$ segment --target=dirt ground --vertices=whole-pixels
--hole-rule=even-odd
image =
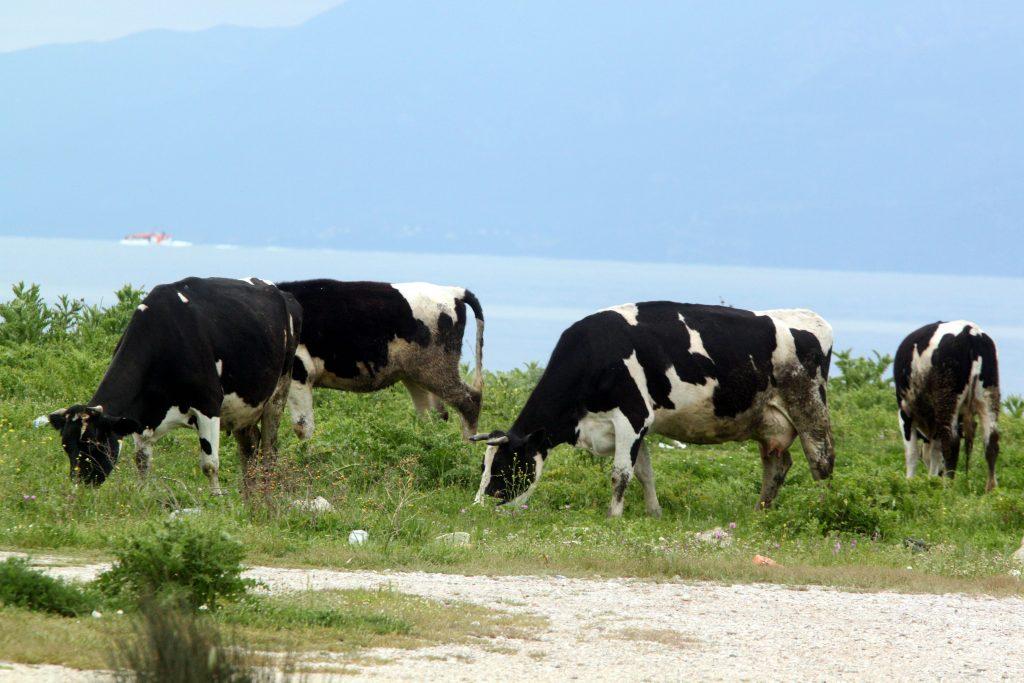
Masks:
[[[486,577],[414,572],[382,572],[254,567],[246,575],[265,583],[271,591],[390,587],[396,590],[443,600],[455,600],[546,617],[548,625],[529,640],[506,639],[412,650],[377,649],[340,679],[437,680],[481,680],[495,678],[610,680],[707,680],[1018,679],[1024,669],[1024,599],[953,595],[906,595],[891,593],[855,593],[819,588],[609,579],[573,579],[545,576]],[[0,680],[101,680],[108,677],[96,672],[75,672],[57,667],[29,667],[0,664]],[[103,569],[102,565],[66,566],[54,557],[47,571],[69,578],[89,579]],[[325,653],[324,665],[337,667]]]

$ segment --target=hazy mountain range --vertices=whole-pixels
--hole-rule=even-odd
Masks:
[[[0,55],[0,233],[119,238],[124,232],[161,227],[190,241],[370,249],[450,251],[711,263],[1020,275],[1024,217],[1024,6],[1017,2],[721,3],[669,1],[454,2],[351,0],[301,26],[281,29],[220,28],[196,33],[146,32],[111,42],[42,47]]]

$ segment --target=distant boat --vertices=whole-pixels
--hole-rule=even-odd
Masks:
[[[161,246],[184,247],[191,246],[192,243],[185,241],[173,239],[169,233],[161,231],[159,232],[140,232],[130,233],[120,240],[121,245],[134,246]]]

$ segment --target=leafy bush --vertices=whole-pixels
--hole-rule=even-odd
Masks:
[[[849,389],[858,389],[866,387],[882,388],[889,389],[892,384],[892,379],[885,376],[886,371],[893,361],[893,357],[887,354],[883,355],[876,351],[872,351],[874,358],[862,357],[854,357],[851,349],[834,352],[835,365],[841,374],[830,381],[830,385],[840,390]]]
[[[1015,418],[1021,418],[1024,414],[1024,397],[1017,395],[1009,395],[1003,402],[1003,408],[1007,414]]]
[[[90,613],[95,606],[95,599],[87,590],[74,584],[49,576],[31,568],[25,558],[11,557],[0,564],[0,604],[72,617]]]
[[[121,680],[143,683],[167,683],[216,682],[247,683],[251,681],[280,681],[276,667],[279,663],[261,660],[243,647],[227,643],[211,619],[197,616],[185,605],[178,605],[165,601],[151,601],[144,604],[134,637],[116,649],[112,664],[120,673]]]
[[[0,303],[0,344],[36,344],[47,341],[54,341],[79,336],[118,335],[124,330],[136,308],[145,296],[145,291],[127,284],[116,292],[117,302],[113,305],[105,308],[99,305],[87,306],[83,300],[61,295],[55,304],[49,306],[42,297],[39,285],[20,282],[12,286],[13,298],[9,301]]]
[[[112,568],[100,576],[96,584],[109,597],[144,600],[156,595],[172,594],[195,608],[205,605],[213,610],[223,601],[232,600],[244,594],[251,582],[241,578],[244,551],[242,545],[223,532],[183,520],[171,520],[127,539],[114,552],[116,560]]]
[[[786,494],[785,505],[779,505],[765,516],[765,526],[790,534],[811,533],[825,535],[836,533],[848,533],[877,537],[886,536],[893,524],[896,509],[901,505],[900,481],[894,480],[888,486],[883,478],[868,480],[852,480],[846,477],[835,477],[827,484],[816,486],[792,487]]]

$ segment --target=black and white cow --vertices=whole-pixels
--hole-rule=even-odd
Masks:
[[[905,447],[906,477],[912,478],[923,451],[931,475],[955,476],[962,437],[964,441],[965,460],[968,464],[979,420],[988,468],[987,491],[996,487],[995,466],[999,449],[998,419],[1000,408],[997,352],[993,340],[974,323],[963,320],[948,322],[935,322],[917,329],[905,338],[898,348],[894,362],[894,375],[899,419]]]
[[[103,483],[118,459],[121,438],[133,434],[136,445],[135,461],[141,475],[148,473],[154,442],[173,427],[189,427],[198,430],[201,468],[208,478],[213,492],[219,495],[219,439],[221,429],[235,433],[247,486],[257,462],[250,462],[259,449],[265,473],[274,462],[278,426],[285,403],[303,315],[294,298],[262,280],[188,279],[157,286],[139,305],[117,345],[110,365],[89,403],[58,410],[47,416],[51,425],[61,433],[63,447],[70,459],[71,478],[94,486]]]
[[[481,503],[485,494],[519,503],[529,497],[537,486],[549,449],[566,442],[602,455],[613,454],[611,516],[621,516],[625,491],[634,471],[642,484],[648,515],[660,515],[649,452],[643,438],[650,431],[690,443],[711,444],[737,440],[756,440],[760,445],[763,476],[759,507],[770,506],[792,463],[788,448],[799,435],[814,479],[829,478],[835,461],[826,390],[833,338],[830,325],[814,312],[800,309],[753,312],[726,307],[665,302],[647,302],[607,308],[575,323],[563,333],[538,384],[509,431],[477,436],[488,441],[476,501]]]
[[[421,283],[358,282],[320,279],[279,283],[278,287],[294,296],[304,309],[304,323],[289,395],[289,407],[294,430],[301,439],[311,438],[314,428],[312,388],[323,387],[356,392],[373,392],[401,381],[410,393],[416,410],[422,414],[432,408],[447,420],[446,404],[456,408],[462,419],[462,432],[467,439],[476,432],[481,405],[483,377],[482,361],[484,318],[478,298],[466,288]],[[459,368],[468,305],[476,317],[476,349],[474,386],[468,386],[461,380]]]

